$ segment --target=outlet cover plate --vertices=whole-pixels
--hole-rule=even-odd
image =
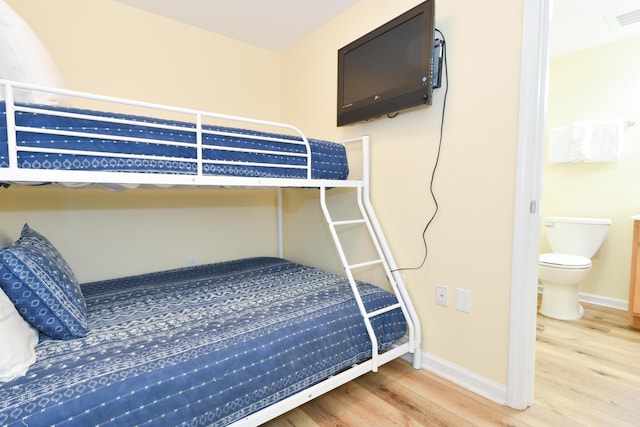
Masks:
[[[442,285],[438,284],[437,286],[436,284],[436,304],[441,306],[448,307],[448,288],[446,285]]]

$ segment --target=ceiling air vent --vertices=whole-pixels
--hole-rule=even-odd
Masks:
[[[612,28],[616,29],[620,29],[634,25],[640,24],[640,9],[636,9],[620,14],[607,16],[605,19]]]
[[[616,18],[619,24],[623,27],[629,25],[636,24],[640,23],[640,10],[636,10],[616,16]]]

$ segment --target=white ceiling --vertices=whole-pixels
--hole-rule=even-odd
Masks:
[[[285,49],[357,2],[357,0],[178,0],[115,0],[143,10],[167,17],[270,50],[279,52]]]
[[[182,0],[178,1],[162,0],[115,0],[122,3],[163,16],[167,17],[270,50],[282,51],[309,33],[359,1],[357,0]],[[618,15],[636,9],[640,9],[640,0],[552,0],[554,10],[551,25],[551,50],[552,56],[562,55],[632,35],[640,34],[640,23],[621,28],[613,28],[607,22],[606,17]]]
[[[553,0],[553,11],[550,34],[551,56],[558,56],[603,44],[626,37],[640,34],[640,22],[622,27],[615,25],[615,16],[621,15],[634,10],[640,10],[640,0]]]

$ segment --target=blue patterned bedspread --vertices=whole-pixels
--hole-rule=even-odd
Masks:
[[[311,385],[370,356],[370,343],[347,281],[343,277],[277,258],[251,258],[87,284],[82,286],[88,308],[89,333],[85,338],[63,341],[42,338],[37,348],[37,360],[25,377],[0,385],[0,425],[19,426],[41,426],[226,425]],[[400,310],[396,310],[374,318],[374,326],[382,351],[405,333],[406,325]],[[372,285],[360,284],[365,305],[371,310],[396,302],[394,296]]]
[[[197,157],[195,124],[154,118],[63,107],[37,106],[44,109],[58,112],[91,115],[92,119],[76,117],[61,117],[49,114],[17,111],[16,116],[16,125],[88,134],[109,134],[113,139],[100,136],[82,135],[73,136],[20,131],[17,135],[18,146],[43,150],[17,153],[19,168],[35,169],[160,173],[196,175],[197,167],[194,161]],[[299,155],[305,153],[306,147],[293,141],[301,142],[301,137],[217,126],[204,126],[203,143],[203,174],[207,176],[226,176],[288,178],[307,178],[306,169],[298,168],[306,165],[306,159]],[[345,147],[340,144],[310,138],[312,179],[345,180],[349,172]],[[0,171],[9,166],[5,102],[0,101]],[[44,151],[51,148],[70,150],[85,150],[87,154],[54,154]],[[122,124],[109,122],[105,119],[129,120],[133,122]],[[160,144],[148,141],[150,139],[177,144]],[[159,129],[156,124],[169,125],[172,129]],[[233,151],[224,148],[234,147]],[[113,152],[117,155],[104,155]]]

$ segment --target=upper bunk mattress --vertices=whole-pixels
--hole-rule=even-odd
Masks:
[[[54,106],[15,104],[19,107],[32,107],[38,110],[26,111],[17,110],[15,116],[16,126],[24,128],[17,131],[17,163],[20,168],[29,169],[155,173],[196,175],[198,171],[197,127],[195,123],[158,119],[149,117]],[[260,177],[271,178],[308,178],[307,169],[306,146],[299,136],[280,134],[219,126],[205,125],[202,131],[202,174],[206,176]],[[345,180],[349,173],[345,147],[341,144],[309,138],[312,179]],[[0,102],[1,121],[0,126],[0,181],[2,169],[9,167],[6,107],[5,102]]]
[[[277,258],[251,258],[86,284],[81,287],[87,303],[89,331],[86,337],[65,341],[42,338],[36,349],[37,360],[24,377],[0,385],[0,425],[16,426],[67,425],[79,426],[108,425],[224,425],[240,419],[370,357],[371,344],[348,282],[344,277]],[[406,332],[406,323],[399,308],[371,319],[381,350],[385,350]],[[392,294],[372,285],[358,283],[367,310],[374,310],[397,302]]]

